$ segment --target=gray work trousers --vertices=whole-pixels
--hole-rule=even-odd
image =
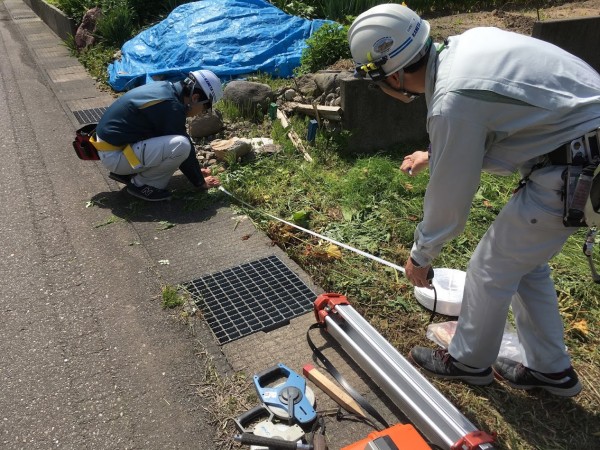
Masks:
[[[187,136],[173,135],[169,135],[149,139],[132,144],[132,148],[142,165],[137,168],[132,168],[130,164],[121,151],[99,152],[103,165],[110,171],[122,175],[136,174],[132,180],[137,186],[149,185],[161,189],[165,188],[173,174],[186,159],[191,151],[191,145]]]
[[[527,367],[545,373],[560,372],[570,366],[570,358],[565,348],[563,323],[559,311],[556,291],[550,275],[549,260],[560,251],[568,238],[577,228],[566,228],[562,223],[563,202],[558,191],[562,185],[561,176],[564,166],[551,166],[532,173],[528,183],[514,195],[501,211],[480,242],[472,256],[467,271],[464,293],[456,332],[449,346],[449,353],[459,361],[470,366],[482,368],[490,366],[496,359],[499,351],[507,317],[511,304],[520,343],[523,364]]]

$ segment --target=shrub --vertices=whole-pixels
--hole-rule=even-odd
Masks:
[[[314,72],[325,68],[341,59],[347,59],[351,58],[347,37],[348,26],[337,24],[339,23],[327,23],[320,28],[306,41],[307,47],[303,50],[300,62],[301,64],[297,70],[298,74]]]
[[[105,9],[102,16],[98,22],[96,28],[96,33],[105,45],[119,48],[125,42],[131,38],[135,32],[137,19],[136,14],[127,2],[120,2],[113,7]]]
[[[86,11],[96,6],[98,2],[95,0],[56,0],[57,8],[59,9],[69,17],[76,21],[79,25]]]

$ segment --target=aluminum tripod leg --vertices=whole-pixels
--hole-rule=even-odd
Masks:
[[[337,294],[323,294],[315,302],[315,312],[318,321],[324,323],[327,331],[341,346],[344,350],[402,411],[416,428],[432,443],[446,449],[457,449],[490,450],[494,448],[491,444],[493,437],[481,432],[455,407],[408,361],[359,314],[349,305],[345,297]]]

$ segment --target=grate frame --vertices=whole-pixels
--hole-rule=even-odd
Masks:
[[[103,107],[99,108],[94,108],[82,110],[72,111],[73,114],[79,123],[83,125],[91,123],[95,123],[99,121],[104,113],[108,107]]]
[[[270,256],[202,277],[184,284],[185,289],[190,293],[197,306],[201,309],[208,324],[220,345],[228,343],[259,331],[268,332],[288,324],[290,320],[312,310],[316,294],[276,256]]]

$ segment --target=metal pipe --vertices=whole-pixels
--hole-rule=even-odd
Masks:
[[[324,294],[315,301],[315,309],[319,309],[317,316],[324,317],[325,328],[344,350],[402,411],[414,426],[432,443],[446,449],[469,449],[490,450],[494,448],[490,443],[494,438],[481,432],[408,361],[359,314],[344,300],[340,303],[338,298],[335,302],[327,304],[323,301],[329,294]],[[476,446],[467,443],[460,446],[456,444],[476,435],[484,435],[483,441]]]

